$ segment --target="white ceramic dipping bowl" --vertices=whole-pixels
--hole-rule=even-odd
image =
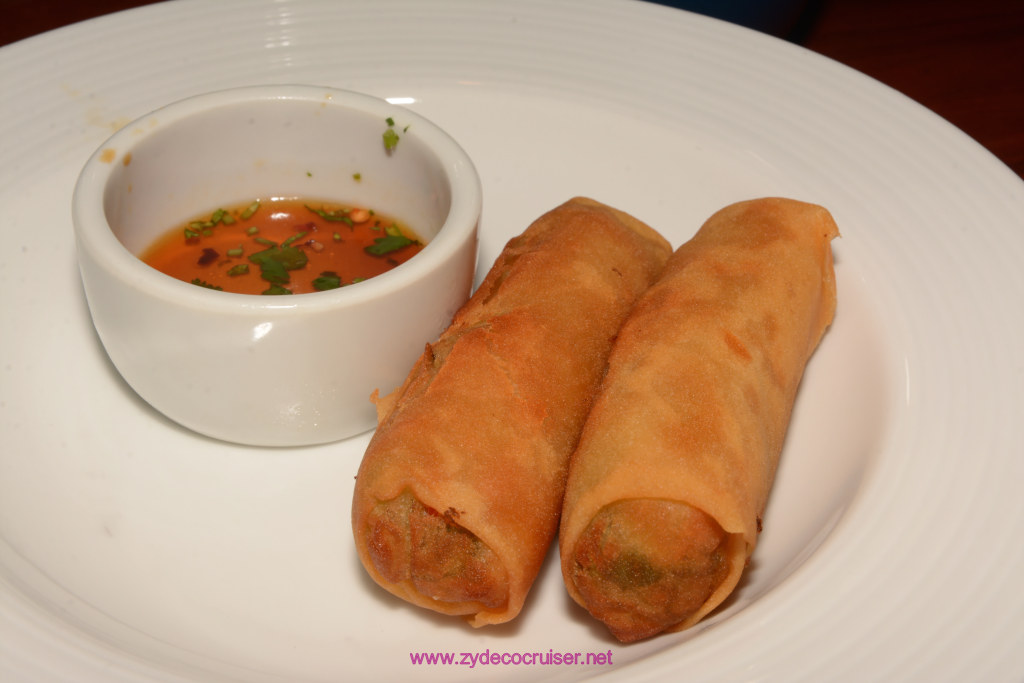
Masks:
[[[363,94],[302,85],[246,87],[197,96],[152,112],[115,133],[85,164],[73,193],[73,217],[82,279],[94,325],[111,360],[127,383],[148,403],[174,421],[206,436],[248,445],[293,446],[330,442],[373,428],[376,413],[369,397],[376,388],[385,394],[400,385],[427,342],[436,338],[471,291],[482,197],[478,173],[462,148],[437,126],[408,109]],[[265,296],[214,291],[169,277],[136,258],[160,236],[177,225],[221,207],[281,196],[296,196],[368,207],[404,222],[428,244],[418,255],[389,272],[347,287],[309,294]],[[389,153],[382,137],[391,117],[401,138]]]

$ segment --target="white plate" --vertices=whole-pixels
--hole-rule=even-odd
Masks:
[[[159,4],[53,32],[0,49],[0,460],[0,679],[7,681],[266,681],[551,679],[570,680],[601,674],[658,681],[674,670],[692,680],[1019,680],[1023,675],[1024,498],[1016,490],[1024,479],[1024,363],[1016,347],[1024,330],[1024,183],[945,121],[864,76],[779,40],[679,11],[634,2],[582,0],[564,2],[232,0]],[[76,271],[68,205],[72,184],[86,156],[120,125],[173,99],[216,88],[271,82],[304,82],[354,89],[405,102],[450,131],[478,163],[485,189],[481,274],[506,241],[547,208],[582,193],[637,214],[679,245],[710,213],[729,202],[761,195],[789,195],[830,207],[844,234],[835,246],[840,294],[839,316],[808,370],[754,564],[734,600],[692,631],[622,647],[567,600],[555,562],[547,563],[518,622],[481,631],[399,604],[370,583],[357,565],[348,524],[352,477],[368,437],[302,450],[253,450],[214,442],[179,429],[144,405],[113,372],[92,330]],[[611,665],[412,665],[410,652],[611,653]]]

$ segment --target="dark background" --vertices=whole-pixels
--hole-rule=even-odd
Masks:
[[[764,12],[769,0],[661,0],[663,4],[685,7],[771,33],[846,64],[898,90],[939,114],[985,146],[1020,176],[1024,177],[1024,0],[774,0],[787,6],[772,16]],[[0,46],[64,25],[151,2],[133,0],[0,0]]]

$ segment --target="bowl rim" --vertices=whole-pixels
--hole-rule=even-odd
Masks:
[[[87,159],[76,181],[72,195],[71,214],[80,260],[83,248],[100,267],[148,295],[186,307],[219,313],[254,314],[325,311],[364,304],[413,286],[447,264],[476,233],[482,212],[482,189],[479,175],[470,157],[452,136],[418,112],[372,95],[333,87],[301,84],[243,86],[197,94],[172,102],[138,117],[107,138]],[[109,227],[104,208],[105,188],[119,158],[143,141],[181,120],[210,109],[242,103],[282,100],[303,101],[347,107],[385,119],[399,117],[410,124],[417,138],[437,157],[451,192],[451,205],[442,225],[420,253],[395,268],[354,285],[321,292],[310,292],[295,296],[264,296],[211,290],[185,282],[150,267],[124,246]],[[152,117],[159,117],[160,126],[143,125]],[[115,150],[115,161],[109,161],[110,149]]]

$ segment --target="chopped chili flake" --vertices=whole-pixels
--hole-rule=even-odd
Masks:
[[[197,262],[200,265],[207,265],[216,261],[219,257],[219,253],[214,249],[208,247],[203,249],[202,252]]]

